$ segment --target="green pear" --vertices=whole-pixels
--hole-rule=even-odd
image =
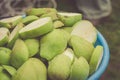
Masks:
[[[72,50],[68,48],[69,49],[66,49],[63,53],[58,55],[52,59],[49,63],[48,70],[48,75],[50,79],[51,80],[67,80],[69,76],[71,67],[74,57],[73,51]]]
[[[28,48],[27,47],[23,40],[19,39],[17,39],[14,46],[12,50],[11,58],[10,62],[12,66],[18,69],[27,59],[28,61],[29,53]]]
[[[41,18],[44,17],[51,17],[53,21],[57,20],[58,19],[57,14],[56,12],[50,12],[45,14],[44,13],[41,17]]]
[[[18,69],[16,74],[12,77],[12,80],[47,80],[47,71],[45,65],[44,66],[43,62],[36,58],[31,58],[29,59]]]
[[[0,27],[13,28],[22,20],[22,16],[15,16],[13,17],[7,18],[0,20]]]
[[[63,22],[65,26],[71,26],[71,28],[74,24],[82,19],[82,15],[79,13],[66,13],[60,12],[59,11],[58,16],[62,22]]]
[[[0,74],[2,72],[3,68],[0,64]]]
[[[10,60],[11,54],[11,50],[7,48],[4,47],[0,47],[0,64],[8,65]]]
[[[30,16],[26,16],[26,17],[22,19],[22,23],[26,25],[38,19],[39,19],[39,17],[32,15]]]
[[[17,72],[15,68],[11,66],[6,65],[2,65],[3,69],[5,70],[12,76]]]
[[[89,75],[89,65],[87,61],[84,57],[80,57],[79,59],[75,59],[75,60],[72,66],[70,74],[70,78],[67,80],[87,80],[87,79]]]
[[[82,20],[78,22],[72,27],[74,27],[72,33],[71,31],[71,35],[75,35],[81,37],[90,42],[94,44],[96,42],[97,36],[97,30],[96,29],[90,21],[86,20]]]
[[[60,29],[62,29],[68,32],[69,33],[71,33],[73,29],[73,27],[63,27]]]
[[[29,57],[31,57],[38,53],[39,51],[39,40],[35,39],[27,39],[26,38],[25,43],[28,48],[29,53]]]
[[[52,8],[29,8],[31,9],[27,9],[26,12],[27,15],[31,15],[40,16],[44,14],[51,13],[49,12],[53,12],[57,13],[56,9]]]
[[[87,61],[89,61],[91,56],[94,49],[94,48],[93,44],[82,38],[78,36],[73,35],[73,37],[72,35],[69,43],[69,44],[73,49],[74,52],[77,58],[81,57],[82,55],[85,59],[86,58]]]
[[[53,30],[53,23],[51,18],[50,17],[46,17],[44,18],[43,18],[36,20],[31,23],[27,25],[19,31],[20,36],[23,38],[33,38],[38,37],[49,32]]]
[[[90,75],[94,73],[98,68],[101,62],[103,54],[103,47],[99,45],[97,46],[95,47],[97,48],[95,48],[93,53],[91,57],[89,65],[90,65]]]
[[[8,37],[10,32],[8,32],[10,31],[6,28],[1,27],[0,30],[0,46],[4,46],[8,41]]]
[[[51,60],[53,58],[57,55],[63,52],[67,46],[67,43],[68,39],[67,41],[68,37],[67,39],[66,36],[63,31],[64,30],[58,29],[54,29],[53,31],[43,36],[40,41],[40,55],[43,59],[44,58],[48,60]]]
[[[54,28],[57,28],[65,26],[64,25],[61,21],[57,20],[58,21],[54,21],[53,26],[54,24]]]
[[[18,38],[19,37],[19,33],[18,33],[20,29],[22,29],[24,25],[21,23],[19,23],[13,30],[9,36],[9,38],[8,42],[7,47],[12,48],[15,42]]]
[[[6,73],[2,71],[1,73],[0,71],[0,80],[11,80],[10,76]]]
[[[10,75],[6,72],[2,66],[0,66],[0,80],[11,80],[11,79]]]

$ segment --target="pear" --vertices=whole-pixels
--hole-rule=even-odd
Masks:
[[[45,65],[44,66],[43,62],[36,58],[31,58],[29,59],[18,69],[16,74],[12,77],[12,80],[47,80],[47,71]]]
[[[29,57],[31,57],[38,53],[39,51],[39,40],[35,39],[27,39],[26,38],[25,43],[28,48],[29,53]]]
[[[58,19],[57,14],[56,12],[50,12],[45,14],[44,13],[41,17],[41,18],[44,17],[51,17],[53,21],[57,20]]]
[[[38,37],[49,32],[53,30],[53,23],[51,18],[50,17],[47,17],[39,19],[35,21],[34,21],[31,23],[27,25],[19,31],[20,36],[23,38],[33,38]]]
[[[62,13],[64,12],[59,12],[58,15],[59,19],[63,22],[65,26],[71,26],[71,28],[74,24],[82,19],[82,15],[79,13],[64,13],[66,12]]]
[[[12,48],[15,42],[19,36],[19,33],[18,35],[19,30],[23,28],[24,25],[21,23],[19,23],[13,30],[9,36],[9,38],[8,42],[7,47]]]
[[[93,44],[82,38],[74,35],[72,36],[71,37],[69,44],[73,49],[74,52],[77,58],[81,57],[82,56],[88,61],[89,61],[91,56],[94,49],[94,48]]]
[[[63,52],[63,53],[58,55],[52,59],[49,63],[48,70],[48,75],[50,79],[51,80],[67,80],[69,76],[72,63],[74,59],[74,54],[72,50],[68,48]]]
[[[4,47],[0,47],[0,64],[8,65],[10,60],[11,50],[9,49]]]
[[[76,58],[72,66],[70,74],[70,78],[67,80],[87,80],[89,73],[89,65],[87,61],[84,57],[80,57],[79,59]]]
[[[53,26],[54,24],[54,28],[57,28],[65,26],[64,25],[61,21],[57,20],[58,21],[54,21]]]
[[[73,27],[62,27],[61,29],[65,30],[66,31],[71,34],[71,33],[73,29]]]
[[[22,16],[15,16],[13,17],[7,18],[0,20],[0,27],[13,28],[22,20]]]
[[[62,31],[64,30],[58,29],[54,29],[53,31],[43,36],[40,41],[40,55],[43,59],[44,58],[48,60],[51,60],[53,58],[57,55],[63,52],[67,46],[67,43],[68,39],[64,33],[66,33]]]
[[[75,24],[74,24],[73,28],[74,26],[72,33],[71,31],[71,35],[75,35],[81,37],[90,42],[94,44],[96,42],[97,36],[97,30],[96,29],[90,21],[86,20],[82,20],[80,21]]]
[[[26,16],[26,17],[22,19],[22,23],[26,25],[38,19],[39,19],[39,17],[32,15],[30,16]]]
[[[89,65],[90,65],[90,75],[94,73],[98,68],[101,62],[103,54],[103,47],[99,45],[97,46],[95,47],[97,48],[95,48],[93,53],[91,57]]]
[[[5,70],[12,76],[17,72],[15,68],[11,66],[6,65],[2,65],[3,69]]]
[[[29,54],[28,48],[27,47],[23,40],[19,39],[17,39],[14,46],[13,47],[11,56],[11,60],[10,61],[11,65],[17,69],[27,60],[28,60]]]
[[[9,74],[7,73],[6,72],[2,66],[0,66],[0,80],[11,80],[11,78]]]
[[[40,16],[44,14],[51,13],[49,12],[53,12],[57,13],[56,9],[52,8],[29,8],[31,9],[27,9],[26,12],[27,15],[31,15]]]
[[[1,72],[0,73],[0,80],[11,80],[10,76],[6,73],[3,71]]]
[[[6,28],[1,27],[0,30],[0,46],[4,46],[8,41],[8,37],[10,33],[8,29]]]
[[[3,68],[0,64],[0,72],[2,72]]]

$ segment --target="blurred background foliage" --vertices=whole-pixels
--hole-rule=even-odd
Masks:
[[[104,18],[100,25],[97,25],[96,27],[103,35],[107,41],[110,49],[110,60],[109,65],[107,69],[103,75],[100,79],[101,80],[120,80],[120,0],[112,0],[112,7],[113,9],[111,14],[105,19]],[[77,9],[77,8],[74,1],[72,0],[56,0],[58,4],[58,5],[57,9],[61,11],[76,12],[80,12]]]

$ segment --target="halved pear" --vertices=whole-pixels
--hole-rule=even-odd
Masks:
[[[39,40],[35,39],[27,39],[26,38],[25,43],[28,48],[29,53],[29,57],[31,57],[38,53],[39,51]]]
[[[7,18],[0,20],[0,27],[13,28],[22,20],[22,16],[15,16],[13,17]]]
[[[0,80],[11,80],[10,76],[5,72],[3,71],[1,72],[0,73]]]
[[[54,28],[57,28],[65,26],[64,25],[61,21],[57,20],[58,21],[54,21],[53,26],[54,24]]]
[[[10,61],[11,54],[11,50],[7,48],[3,47],[0,47],[0,64],[4,65],[8,65]]]
[[[91,57],[89,65],[90,65],[90,75],[94,73],[98,68],[101,62],[103,54],[103,47],[99,45],[97,46],[95,47],[97,48],[95,48],[93,53]]]
[[[71,28],[74,24],[82,19],[82,15],[79,13],[66,13],[60,12],[59,11],[58,16],[62,22],[63,22],[65,26],[70,26]]]
[[[31,15],[40,16],[47,13],[53,12],[57,13],[56,9],[52,8],[29,8],[31,9],[27,9],[26,12],[27,15]]]
[[[38,19],[39,19],[39,17],[32,15],[30,16],[26,16],[26,17],[22,19],[22,23],[25,24],[25,25],[30,23]]]
[[[68,48],[69,49],[66,49],[63,53],[58,55],[52,59],[49,63],[48,70],[48,75],[51,80],[67,80],[69,76],[72,63],[74,58],[74,54],[72,50]]]
[[[66,33],[62,31],[64,30],[58,29],[54,29],[53,31],[43,36],[40,41],[40,55],[43,59],[44,58],[48,60],[51,60],[53,58],[57,55],[63,52],[67,46],[67,43],[68,39],[65,34]]]
[[[0,64],[0,72],[2,72],[3,68]]]
[[[93,44],[82,38],[78,36],[73,35],[72,37],[71,35],[71,38],[69,42],[69,45],[72,47],[75,54],[77,58],[81,57],[82,56],[88,61],[89,61],[94,49],[94,48]]]
[[[4,27],[0,28],[0,46],[4,46],[8,41],[8,37],[10,33],[8,29],[6,28],[2,28]]]
[[[4,69],[6,71],[12,76],[17,72],[15,68],[11,66],[6,65],[2,65],[2,66]]]
[[[33,38],[38,37],[49,32],[53,30],[53,23],[51,18],[50,17],[47,17],[39,19],[35,21],[34,21],[31,23],[27,25],[19,31],[20,36],[23,38]]]
[[[45,14],[44,13],[41,17],[41,18],[44,17],[51,17],[53,21],[57,20],[58,19],[57,14],[56,12],[50,12]]]
[[[24,25],[21,23],[17,25],[13,30],[9,36],[9,38],[7,46],[10,48],[12,48],[15,42],[19,36],[19,33],[18,33],[20,29],[22,29]]]
[[[82,20],[78,22],[72,27],[74,27],[72,33],[71,31],[71,35],[76,35],[83,38],[91,43],[95,44],[94,43],[96,42],[97,36],[97,30],[96,29],[90,21],[86,20]]]
[[[89,65],[87,61],[84,57],[80,57],[79,59],[76,58],[73,64],[71,69],[70,76],[69,80],[87,80],[87,79],[89,75]]]
[[[73,29],[73,27],[63,27],[60,29],[62,29],[68,32],[69,33],[71,33]]]
[[[29,52],[27,47],[23,40],[19,39],[17,39],[14,46],[12,50],[11,58],[10,61],[11,65],[17,69],[26,61],[27,61],[29,56]]]
[[[43,62],[36,58],[31,58],[29,59],[18,69],[16,74],[13,76],[12,75],[12,80],[47,80],[47,71],[46,67],[43,63]]]

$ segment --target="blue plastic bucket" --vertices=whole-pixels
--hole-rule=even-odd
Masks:
[[[102,60],[96,72],[91,75],[88,79],[89,80],[99,80],[99,79],[105,71],[108,65],[110,57],[110,54],[108,45],[102,34],[98,31],[97,40],[95,46],[98,45],[102,45],[104,49],[103,54]]]

